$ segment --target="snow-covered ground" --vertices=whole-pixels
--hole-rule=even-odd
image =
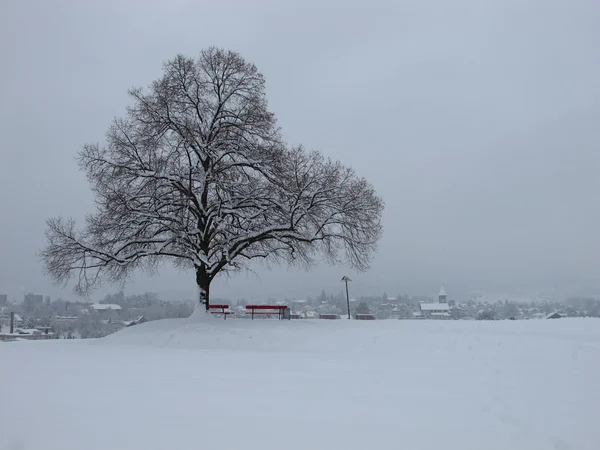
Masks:
[[[312,449],[551,450],[600,449],[600,320],[573,319],[489,322],[459,321],[336,321],[216,320],[196,322],[192,319],[157,321],[128,328],[105,339],[0,343],[0,449],[18,450],[221,449],[227,450]]]

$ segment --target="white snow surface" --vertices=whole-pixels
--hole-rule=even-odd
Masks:
[[[436,321],[222,320],[202,316],[136,324],[104,339],[0,343],[0,450],[219,449],[230,450],[309,449],[506,450],[597,450],[600,440],[600,388],[600,319],[575,319],[512,321]]]

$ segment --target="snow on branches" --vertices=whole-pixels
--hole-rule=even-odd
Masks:
[[[220,273],[248,268],[250,261],[260,258],[268,262],[310,265],[323,256],[331,263],[346,263],[359,270],[366,270],[382,232],[381,219],[384,204],[368,182],[340,163],[328,160],[320,152],[309,152],[301,147],[290,148],[284,143],[274,116],[268,109],[263,76],[237,53],[210,48],[195,59],[178,56],[165,64],[163,76],[146,91],[139,89],[130,90],[132,102],[124,118],[115,120],[108,132],[105,146],[87,145],[79,154],[80,168],[86,173],[95,197],[96,211],[87,217],[85,227],[79,231],[72,219],[54,218],[48,221],[47,236],[48,244],[41,254],[48,273],[58,282],[66,282],[76,275],[76,293],[85,294],[104,281],[123,281],[135,270],[154,270],[159,260],[169,259],[178,266],[194,269],[203,301],[208,305],[210,282]]]

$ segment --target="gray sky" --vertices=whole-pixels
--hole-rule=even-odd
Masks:
[[[598,286],[600,262],[600,26],[600,4],[595,0],[543,0],[371,1],[235,1],[139,0],[73,1],[23,0],[0,2],[0,291],[21,299],[22,290],[70,297],[44,278],[36,253],[44,244],[45,218],[62,214],[80,218],[92,210],[91,195],[84,177],[78,171],[73,157],[85,142],[101,141],[112,118],[124,114],[127,88],[146,85],[160,76],[161,63],[179,53],[194,55],[211,44],[238,51],[266,74],[270,103],[289,142],[306,144],[348,164],[370,179],[386,201],[384,237],[371,272],[357,275],[342,268],[322,268],[311,273],[282,269],[218,282],[211,294],[261,299],[268,295],[291,297],[341,289],[341,275],[352,275],[354,293],[419,293],[434,295],[444,282],[451,297],[472,290],[514,292]],[[194,277],[166,267],[159,278],[139,277],[127,290],[193,294]]]

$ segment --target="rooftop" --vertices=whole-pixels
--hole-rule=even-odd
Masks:
[[[447,303],[420,303],[420,307],[421,311],[449,311],[450,307]]]
[[[122,309],[120,305],[114,304],[93,304],[92,303],[91,308],[97,311],[106,310],[120,310]]]

